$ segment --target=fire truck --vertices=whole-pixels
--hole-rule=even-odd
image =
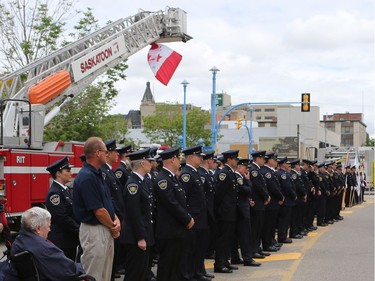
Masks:
[[[116,21],[93,33],[75,42],[8,75],[1,77],[0,83],[0,125],[0,201],[4,206],[9,221],[18,224],[20,215],[27,209],[33,206],[44,206],[45,197],[51,183],[51,178],[46,169],[48,165],[64,156],[68,156],[71,164],[75,166],[72,171],[74,177],[82,165],[79,157],[83,152],[83,143],[75,142],[69,142],[65,143],[60,141],[47,143],[43,142],[43,129],[59,112],[61,107],[78,95],[100,75],[135,53],[153,43],[174,42],[179,41],[186,42],[192,38],[186,34],[186,12],[179,8],[168,7],[165,11],[150,12],[141,10],[135,15]]]

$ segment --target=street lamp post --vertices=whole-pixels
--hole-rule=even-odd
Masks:
[[[212,149],[216,150],[217,131],[216,128],[216,75],[218,71],[221,71],[219,69],[214,66],[208,71],[211,71],[212,73],[212,94],[211,99],[212,127]]]
[[[183,151],[186,147],[186,90],[188,84],[189,84],[185,79],[181,84],[183,85],[184,93],[183,113],[183,140],[182,145]]]

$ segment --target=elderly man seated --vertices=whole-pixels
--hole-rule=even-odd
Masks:
[[[11,253],[12,258],[16,254],[25,251],[29,251],[33,256],[40,276],[40,280],[63,280],[68,277],[78,276],[85,273],[81,265],[74,262],[65,256],[62,250],[61,250],[46,238],[50,229],[51,214],[46,210],[39,207],[34,207],[24,212],[21,219],[21,229],[15,241],[12,246]]]

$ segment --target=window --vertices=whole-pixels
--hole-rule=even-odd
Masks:
[[[275,118],[272,116],[265,116],[264,120],[265,119],[268,120],[272,120]]]
[[[268,112],[273,112],[276,110],[273,108],[265,108],[265,110],[263,111]]]
[[[261,112],[261,109],[259,108],[257,108],[253,111],[257,112]]]
[[[257,116],[256,119],[257,120],[261,120],[261,116]]]
[[[265,127],[265,123],[258,123],[258,127]]]

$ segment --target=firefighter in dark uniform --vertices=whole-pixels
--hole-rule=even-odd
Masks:
[[[305,204],[307,199],[307,195],[305,189],[304,183],[301,175],[300,160],[298,159],[290,162],[291,168],[290,175],[294,184],[296,190],[297,196],[296,204],[293,208],[291,220],[290,233],[290,237],[299,239],[308,234],[304,229],[303,221],[305,210]]]
[[[214,175],[212,169],[215,164],[216,160],[214,156],[215,150],[208,150],[203,152],[204,154],[202,163],[198,170],[199,173],[204,186],[206,202],[207,210],[207,218],[209,231],[207,244],[205,246],[206,251],[206,255],[210,256],[213,255],[215,240],[215,235],[216,221],[214,213],[214,206],[215,182]],[[213,278],[213,275],[208,274],[204,268],[205,275],[209,277]]]
[[[325,163],[322,163],[318,165],[319,171],[319,181],[321,193],[321,195],[319,198],[318,208],[317,217],[317,225],[320,226],[327,226],[327,224],[325,221],[326,208],[327,200],[327,196],[329,196],[330,195],[329,186],[328,180],[326,176],[326,167],[327,167]]]
[[[333,224],[334,223],[333,216],[333,210],[335,202],[336,190],[337,189],[334,182],[333,177],[332,164],[330,161],[328,164],[327,162],[325,176],[327,180],[328,184],[329,195],[327,195],[327,202],[326,209],[325,222],[329,224]]]
[[[337,174],[338,186],[339,186],[337,194],[336,204],[335,208],[334,219],[339,220],[343,220],[343,216],[340,215],[340,212],[342,208],[342,204],[344,191],[345,187],[345,178],[342,172],[342,167],[341,163],[336,163],[333,165],[334,171],[334,173]]]
[[[301,178],[304,184],[305,191],[306,195],[306,205],[304,215],[304,228],[309,232],[314,230],[313,227],[313,217],[311,221],[310,217],[310,213],[315,211],[314,204],[315,200],[314,202],[315,189],[313,185],[312,181],[309,176],[310,173],[313,168],[311,165],[311,161],[306,159],[302,159],[301,166]]]
[[[64,252],[65,256],[74,261],[76,257],[77,247],[79,244],[79,223],[73,213],[73,207],[72,194],[66,184],[72,180],[71,171],[71,167],[69,163],[68,157],[64,157],[47,167],[47,171],[49,171],[53,178],[53,182],[46,196],[46,206],[51,215],[51,230],[48,235],[48,239],[51,241]]]
[[[127,156],[132,150],[132,149],[131,145],[127,145],[123,147],[118,149],[117,149],[120,158],[120,162],[115,171],[115,175],[123,187],[131,173],[131,168],[127,166],[129,165],[129,164]]]
[[[106,156],[106,162],[100,169],[102,173],[103,178],[106,184],[109,189],[115,212],[121,223],[123,224],[124,215],[125,209],[125,205],[123,199],[123,188],[121,184],[115,175],[113,170],[113,166],[118,160],[119,155],[117,146],[116,145],[116,140],[112,139],[104,142],[106,146],[108,152]],[[120,243],[120,239],[114,239],[114,260],[113,264],[112,281],[116,277],[115,274],[124,273],[123,269],[124,263],[124,256],[122,252]]]
[[[320,184],[319,171],[318,167],[317,160],[314,160],[310,161],[310,171],[308,172],[308,176],[310,180],[312,185],[311,194],[311,199],[309,209],[308,207],[307,223],[309,226],[310,230],[316,230],[318,226],[314,226],[313,223],[315,216],[318,212],[318,209],[321,196],[322,196],[321,191]]]
[[[287,161],[287,157],[278,160],[279,168],[277,172],[277,176],[280,184],[281,190],[284,196],[284,201],[279,211],[278,224],[278,243],[292,243],[292,239],[288,238],[288,230],[290,226],[290,222],[292,213],[292,209],[296,202],[297,196],[294,185],[287,171],[288,164]]]
[[[218,174],[214,199],[214,209],[217,226],[217,230],[215,254],[214,272],[221,273],[232,273],[232,270],[239,268],[229,264],[230,253],[229,253],[231,245],[235,235],[237,215],[237,208],[238,186],[235,174],[235,170],[237,166],[239,150],[230,150],[222,153],[223,157],[224,166]]]
[[[163,167],[159,172],[154,184],[154,188],[156,199],[157,216],[156,235],[160,257],[158,262],[157,273],[157,279],[165,281],[173,281],[177,280],[177,269],[180,263],[181,256],[187,230],[192,228],[194,224],[194,220],[187,210],[185,192],[180,185],[178,180],[175,175],[179,168],[180,161],[179,158],[179,147],[174,147],[160,152],[159,155],[163,162]]]
[[[266,163],[260,168],[260,172],[263,176],[265,180],[267,188],[268,193],[271,198],[270,202],[265,208],[265,217],[263,230],[262,237],[262,246],[264,251],[273,252],[280,250],[281,245],[277,244],[275,238],[275,234],[277,226],[277,219],[279,210],[284,200],[284,196],[281,192],[280,184],[275,173],[276,172],[275,168],[277,168],[277,156],[274,152],[270,152],[265,154],[265,159]]]
[[[351,173],[350,166],[351,165],[347,165],[345,168],[345,181],[346,185],[345,200],[345,205],[346,207],[350,207],[352,206],[351,201],[351,197],[353,190],[354,181]]]
[[[255,205],[251,207],[250,213],[251,215],[251,224],[252,242],[253,258],[263,258],[270,253],[262,252],[261,245],[262,233],[263,229],[265,212],[265,206],[269,204],[271,199],[268,193],[266,182],[263,176],[260,172],[261,167],[265,164],[265,155],[266,151],[256,151],[251,154],[253,158],[253,161],[249,170],[250,174],[250,179],[252,183],[252,198],[255,203]]]
[[[232,254],[231,258],[232,264],[236,263],[233,261],[237,259],[237,263],[243,263],[244,266],[260,266],[261,264],[257,262],[253,259],[253,252],[251,242],[251,235],[250,212],[250,205],[253,205],[255,203],[251,199],[251,181],[249,180],[250,176],[248,169],[249,159],[240,159],[238,162],[236,171],[235,173],[238,186],[238,211],[236,228],[237,232],[232,248]],[[238,245],[240,246],[241,254],[243,260],[240,260],[238,253]]]
[[[125,185],[123,192],[123,198],[125,205],[125,213],[123,230],[120,237],[121,244],[124,246],[125,260],[125,276],[124,280],[145,280],[149,265],[149,261],[150,247],[154,245],[153,220],[153,199],[149,188],[146,184],[144,179],[151,170],[151,161],[154,160],[149,154],[151,149],[146,149],[137,151],[128,155],[132,166],[132,172]]]
[[[184,150],[183,151],[186,160],[186,164],[181,171],[179,181],[181,186],[185,192],[188,211],[194,219],[194,226],[187,234],[184,246],[184,250],[181,261],[179,275],[180,280],[189,280],[193,278],[200,280],[210,280],[210,278],[206,277],[204,268],[205,248],[208,238],[208,230],[207,209],[204,186],[197,168],[198,169],[203,159],[202,146],[198,145],[198,146],[189,147]]]

